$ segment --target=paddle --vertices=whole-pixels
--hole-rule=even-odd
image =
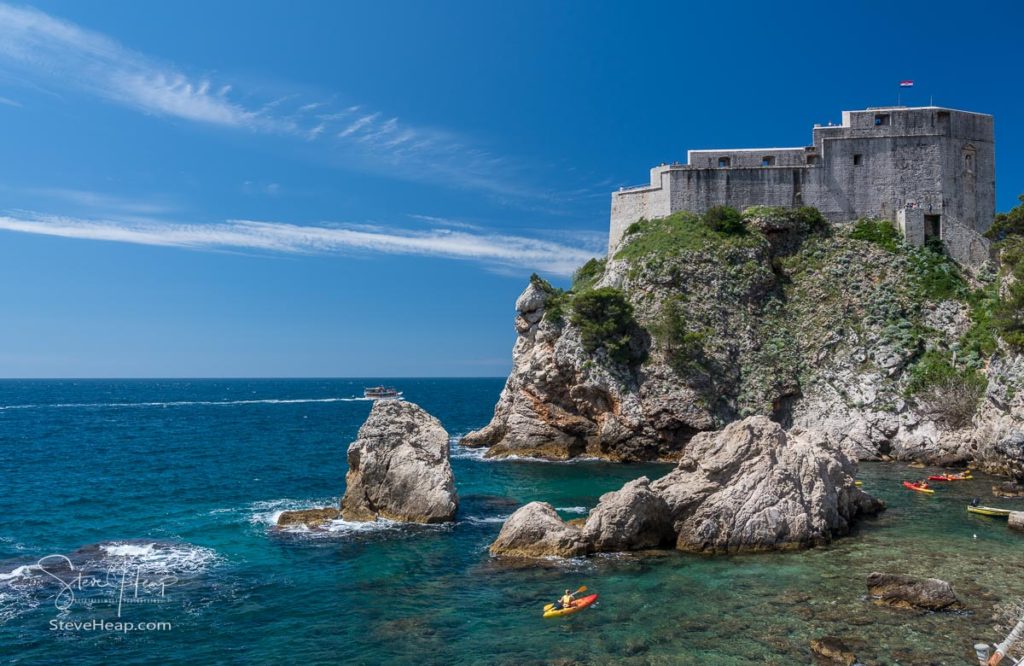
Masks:
[[[577,591],[573,593],[573,596],[580,594],[587,591],[587,586],[581,586]],[[549,603],[549,604],[545,605],[543,609],[545,613],[555,607],[555,603]]]

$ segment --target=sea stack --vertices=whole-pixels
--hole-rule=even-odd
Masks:
[[[403,522],[438,523],[454,520],[458,504],[449,454],[449,435],[437,419],[415,404],[397,400],[380,400],[375,403],[367,419],[359,430],[358,439],[349,446],[345,493],[340,506],[343,519],[351,521],[372,521],[379,518]]]

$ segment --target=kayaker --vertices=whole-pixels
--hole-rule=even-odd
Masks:
[[[570,608],[573,604],[574,596],[569,589],[566,589],[563,596],[559,599],[560,609]]]

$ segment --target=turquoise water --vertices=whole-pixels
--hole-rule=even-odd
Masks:
[[[1008,531],[1004,521],[968,515],[963,508],[974,494],[991,504],[1024,509],[1024,501],[991,498],[989,477],[950,485],[931,498],[904,490],[898,482],[927,473],[894,465],[862,465],[865,488],[887,500],[891,509],[830,548],[788,554],[708,558],[669,553],[655,557],[619,556],[527,567],[491,560],[485,551],[506,516],[527,500],[548,500],[568,518],[582,516],[604,493],[641,474],[658,477],[669,466],[484,461],[474,452],[455,450],[453,465],[462,502],[457,524],[445,527],[337,526],[329,533],[281,533],[271,527],[278,511],[334,502],[343,491],[346,448],[371,407],[358,397],[369,380],[211,380],[207,381],[3,381],[0,389],[0,658],[11,663],[349,663],[466,664],[597,663],[680,664],[808,663],[810,639],[825,635],[845,636],[870,663],[968,663],[973,641],[998,638],[989,627],[992,603],[1024,594],[1024,538]],[[487,423],[503,381],[495,379],[435,380],[389,380],[458,435]],[[888,570],[950,579],[972,610],[963,614],[916,614],[874,607],[865,597],[864,578],[872,570]],[[601,595],[597,606],[557,622],[540,618],[540,607],[561,590],[582,584]],[[51,627],[53,622],[118,621],[111,593],[122,595],[121,622],[170,622],[169,630],[124,632]],[[63,581],[82,573],[83,587],[64,612],[54,606],[62,584],[31,565],[47,555],[68,556],[76,571],[44,561]],[[123,603],[134,578],[117,572],[139,572],[145,603]],[[165,579],[162,598],[145,583]]]

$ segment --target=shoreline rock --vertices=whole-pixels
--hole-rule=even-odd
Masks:
[[[498,536],[489,549],[491,555],[518,558],[535,558],[554,557],[569,558],[587,555],[587,544],[582,540],[581,528],[566,523],[560,518],[552,505],[542,502],[530,502],[514,512],[504,523]]]
[[[767,417],[750,417],[715,433],[702,433],[694,438],[676,469],[654,482],[642,477],[625,484],[620,490],[604,494],[581,527],[563,521],[549,504],[534,502],[518,510],[506,521],[490,553],[523,557],[577,556],[591,553],[641,551],[674,545],[679,550],[714,554],[798,549],[824,544],[849,532],[857,518],[884,510],[884,504],[855,486],[856,464],[822,434],[796,429],[788,433]]]
[[[1008,517],[1008,527],[1012,530],[1024,532],[1024,511],[1013,511]]]
[[[788,433],[778,424],[761,415],[738,421],[715,433],[701,433],[693,438],[677,468],[654,483],[653,489],[664,497],[671,510],[677,535],[676,548],[684,551],[710,553],[758,552],[768,550],[800,549],[827,544],[836,537],[848,534],[857,518],[884,510],[884,504],[855,486],[856,465],[844,452],[830,442],[823,433],[794,428]]]

